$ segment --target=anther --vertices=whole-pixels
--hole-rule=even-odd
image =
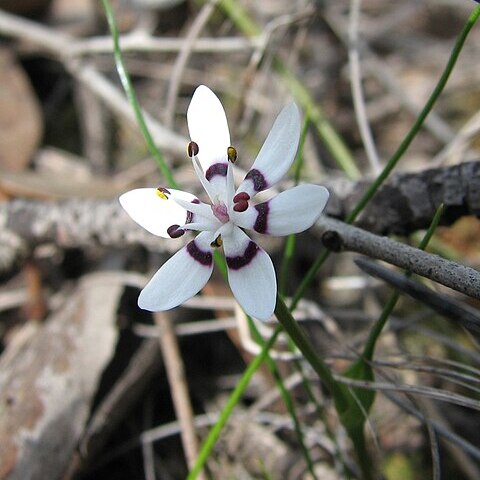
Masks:
[[[244,192],[240,192],[233,197],[233,202],[236,203],[240,201],[246,201],[250,200],[250,196],[248,193]]]
[[[199,147],[197,143],[192,141],[188,144],[187,148],[187,152],[189,157],[193,157],[199,154]]]
[[[247,210],[248,208],[248,201],[244,200],[240,200],[234,204],[233,209],[234,211],[239,212],[243,212]]]
[[[227,157],[229,161],[233,164],[236,162],[237,158],[237,151],[234,146],[229,146],[227,149]]]
[[[219,234],[216,239],[212,242],[211,242],[210,246],[214,248],[218,248],[222,246],[223,245],[223,241],[221,235],[222,234]]]
[[[166,200],[168,199],[168,196],[166,196],[171,194],[171,192],[169,190],[163,187],[158,187],[156,192],[157,194],[161,199]]]
[[[168,235],[172,238],[178,238],[185,234],[185,230],[181,229],[180,226],[175,224],[176,225],[171,225],[167,230]]]

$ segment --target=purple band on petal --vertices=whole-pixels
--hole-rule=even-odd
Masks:
[[[269,202],[264,202],[253,207],[257,210],[258,214],[254,224],[253,229],[257,232],[262,234],[267,233],[268,225]]]
[[[232,257],[226,257],[226,261],[229,268],[233,270],[238,270],[244,267],[250,263],[256,255],[259,250],[257,244],[252,241],[250,241],[243,255]]]
[[[187,251],[194,260],[205,266],[211,266],[212,262],[212,253],[209,251],[203,251],[199,248],[194,240],[190,241],[186,247]]]
[[[217,175],[226,177],[225,176],[227,175],[227,170],[228,164],[224,163],[215,163],[210,166],[207,170],[205,174],[206,179],[210,181],[213,177]]]
[[[244,180],[251,179],[253,183],[253,187],[256,192],[259,192],[265,190],[268,186],[268,184],[264,176],[260,171],[256,169],[251,169],[246,175]]]

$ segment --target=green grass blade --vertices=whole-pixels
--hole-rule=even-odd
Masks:
[[[336,162],[346,175],[353,179],[359,178],[361,174],[350,151],[327,118],[322,109],[317,105],[309,91],[300,80],[296,77],[279,57],[275,56],[273,60],[273,65],[276,71],[285,82],[292,94],[304,110],[310,112],[310,117],[320,137]],[[261,31],[260,27],[251,19],[245,10],[237,0],[221,0],[218,5],[232,21],[245,35],[250,37],[259,35]]]
[[[281,375],[275,363],[269,355],[267,355],[265,361],[265,362],[275,381],[283,401],[292,420],[295,432],[309,471],[312,478],[315,480],[317,479],[314,469],[314,465],[308,448],[305,444],[303,432],[301,424],[296,413],[294,401],[288,390],[285,386]],[[252,319],[248,317],[249,326],[256,342],[263,347],[265,342]]]
[[[427,102],[410,130],[398,148],[389,160],[380,174],[374,181],[370,187],[355,206],[347,218],[347,223],[352,223],[358,216],[393,170],[408,148],[422,126],[426,118],[441,94],[458,59],[469,33],[480,16],[480,6],[477,6],[472,12],[457,39],[446,66],[441,76]],[[323,250],[317,258],[305,276],[293,297],[291,307],[293,309],[304,295],[307,289],[315,277],[321,267],[329,255],[329,251]]]
[[[253,375],[267,357],[269,349],[273,346],[279,334],[282,330],[280,325],[266,343],[263,346],[261,351],[252,361],[248,366],[225,405],[216,424],[212,428],[202,446],[195,463],[188,475],[187,480],[194,480],[202,470],[215,445],[222,430],[235,407],[239,402]]]
[[[134,111],[136,119],[146,143],[149,151],[155,160],[168,185],[173,188],[178,188],[171,171],[165,162],[163,157],[157,148],[145,121],[144,117],[135,92],[129,75],[125,66],[119,43],[119,33],[116,21],[109,0],[102,0],[103,7],[106,15],[110,31],[114,44],[114,55],[116,67],[124,90],[129,101]]]

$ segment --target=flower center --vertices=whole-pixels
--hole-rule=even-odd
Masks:
[[[214,203],[211,207],[214,215],[220,222],[224,224],[230,221],[230,218],[229,218],[227,206],[222,202],[217,202],[219,203]]]

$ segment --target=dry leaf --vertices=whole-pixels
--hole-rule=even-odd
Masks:
[[[19,171],[24,169],[30,161],[39,144],[42,133],[42,119],[39,105],[28,79],[22,68],[8,49],[2,48],[0,52],[0,166],[3,170],[12,171]]]

